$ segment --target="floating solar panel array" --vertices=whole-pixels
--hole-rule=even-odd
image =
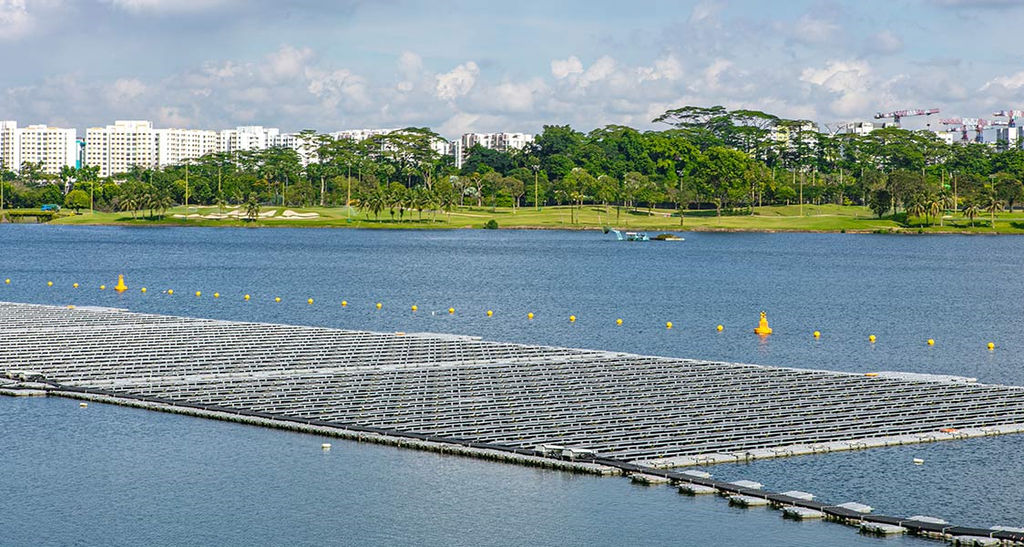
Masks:
[[[101,390],[129,398],[155,398],[180,403],[328,422],[342,428],[356,426],[520,448],[569,447],[620,460],[667,466],[789,455],[988,434],[1024,431],[1024,388],[976,384],[959,378],[888,374],[864,375],[493,342],[455,335],[385,333],[161,316],[101,308],[76,308],[0,303],[0,377],[34,377],[56,385]]]

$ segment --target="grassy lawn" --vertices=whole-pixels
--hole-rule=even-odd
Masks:
[[[946,215],[941,226],[934,218],[932,224],[925,224],[925,219],[912,218],[907,227],[889,218],[877,219],[867,207],[829,205],[771,206],[755,208],[753,215],[743,212],[724,214],[720,217],[712,210],[685,210],[682,222],[674,209],[632,210],[587,205],[571,213],[569,206],[550,206],[537,210],[530,208],[461,207],[451,213],[423,211],[422,218],[417,211],[407,211],[403,220],[385,213],[377,219],[359,210],[342,207],[296,207],[266,206],[261,209],[263,216],[274,210],[275,215],[252,222],[240,219],[174,218],[187,213],[182,206],[171,208],[162,218],[150,219],[141,215],[134,220],[130,213],[84,212],[78,215],[63,213],[51,222],[57,224],[76,224],[200,226],[265,226],[441,229],[460,228],[480,228],[491,218],[502,228],[597,229],[603,226],[650,231],[823,231],[925,233],[1024,233],[1024,211],[996,214],[995,230],[990,226],[988,213],[977,217],[973,226],[960,214]],[[189,207],[188,215],[210,215],[220,212],[216,207]],[[287,210],[300,214],[317,213],[315,218],[286,218],[281,215]]]

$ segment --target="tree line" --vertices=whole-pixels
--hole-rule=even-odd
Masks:
[[[156,169],[135,166],[126,173],[100,179],[95,167],[65,168],[57,175],[45,175],[38,165],[24,164],[19,174],[0,169],[6,207],[33,207],[52,202],[155,217],[175,204],[236,206],[356,206],[368,217],[398,220],[431,218],[459,207],[524,207],[570,204],[572,212],[590,203],[633,208],[713,209],[718,214],[744,214],[762,205],[815,204],[865,205],[878,214],[941,220],[943,211],[990,212],[1013,208],[1024,196],[1024,151],[1003,145],[946,144],[931,132],[884,127],[866,135],[818,133],[807,120],[788,120],[761,111],[689,106],[667,111],[653,121],[665,124],[665,129],[642,131],[615,124],[584,133],[567,126],[546,125],[531,146],[521,150],[499,151],[476,146],[467,151],[462,167],[436,149],[441,137],[427,128],[409,128],[355,142],[305,130],[297,136],[298,147],[210,154],[183,164]]]

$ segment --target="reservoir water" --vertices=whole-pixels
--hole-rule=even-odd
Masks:
[[[0,300],[52,304],[102,305],[156,313],[372,330],[453,332],[503,340],[852,372],[896,370],[972,376],[983,382],[1024,385],[1023,239],[1008,237],[924,237],[833,234],[684,234],[686,242],[619,243],[597,232],[126,228],[0,225],[0,279]],[[8,521],[4,543],[259,544],[650,545],[689,543],[808,545],[874,543],[837,524],[784,522],[777,512],[733,510],[720,499],[689,499],[667,488],[639,488],[622,479],[596,478],[334,440],[335,450],[322,454],[317,437],[101,405],[80,409],[74,401],[0,399],[0,457],[8,465],[2,484]],[[757,480],[773,490],[802,489],[834,502],[859,501],[887,514],[940,516],[958,524],[1024,526],[1023,437],[1011,436],[710,467],[716,478]],[[776,334],[763,341],[751,333],[760,310],[766,310]],[[132,289],[120,295],[110,289],[121,272]],[[904,537],[895,543],[925,543]]]

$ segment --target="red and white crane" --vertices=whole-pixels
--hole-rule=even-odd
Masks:
[[[985,127],[996,124],[987,120],[978,118],[951,118],[949,119],[941,119],[940,123],[949,127],[950,131],[961,130],[961,142],[965,144],[971,142],[968,136],[968,131],[972,129],[975,131],[975,138],[974,142],[983,143],[983,132]]]
[[[993,113],[993,116],[998,117],[1008,117],[1008,127],[1016,127],[1016,119],[1024,117],[1024,110],[1002,110]]]
[[[876,113],[874,117],[876,119],[885,119],[892,118],[897,127],[900,123],[901,118],[915,116],[929,116],[940,112],[939,108],[931,108],[929,109],[912,109],[900,110],[886,113],[880,112]]]

